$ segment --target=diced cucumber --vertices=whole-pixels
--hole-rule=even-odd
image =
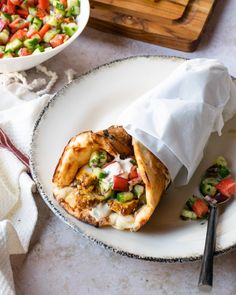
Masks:
[[[216,159],[217,171],[218,173],[221,178],[225,178],[226,177],[230,174],[230,170],[229,170],[227,162],[224,157],[220,156]]]
[[[191,196],[186,202],[186,207],[187,205],[188,209],[192,210],[192,207],[194,203],[197,199],[197,197],[193,196]]]
[[[37,46],[39,42],[39,38],[37,37],[33,37],[35,38],[27,39],[24,41],[24,46],[33,51],[34,51]]]
[[[71,6],[73,7],[69,8],[66,15],[69,17],[74,16],[76,16],[80,14],[80,7],[78,6]]]
[[[187,210],[188,209],[184,209],[181,211],[181,215],[180,215],[183,219],[187,219],[196,220],[197,218],[197,216],[195,212]]]
[[[19,49],[23,46],[23,42],[20,40],[16,38],[17,39],[15,39],[12,41],[8,43],[7,44],[5,50],[7,52],[13,52]]]
[[[67,15],[68,16],[75,16],[79,15],[80,11],[80,1],[76,0],[68,0],[67,3],[68,8]]]
[[[54,2],[53,0],[53,5],[55,9],[61,11],[65,11],[65,8],[63,4],[56,0]]]
[[[219,156],[216,160],[215,164],[216,162],[216,165],[221,166],[228,167],[228,166],[227,162],[223,156]]]
[[[6,44],[8,42],[9,36],[9,31],[6,29],[5,29],[1,32],[0,33],[0,43],[2,44]]]
[[[68,9],[70,9],[70,8],[75,6],[79,7],[80,5],[80,1],[78,0],[68,0],[67,3]]]
[[[223,178],[228,177],[226,176],[230,175],[230,171],[227,167],[223,166],[221,166],[220,165],[219,170],[218,172],[220,177]]]
[[[213,196],[216,194],[217,190],[215,186],[219,183],[219,180],[215,178],[207,178],[203,180],[200,185],[200,190],[203,195],[206,196],[206,195]]]
[[[33,23],[32,22],[34,18],[33,16],[29,14],[26,19],[29,23]]]
[[[39,31],[42,26],[43,23],[44,22],[37,17],[34,17],[32,22],[32,26],[35,30]]]
[[[49,43],[51,39],[57,35],[58,33],[58,31],[56,30],[49,30],[44,36],[43,38],[44,42]]]
[[[0,18],[4,21],[8,23],[12,21],[11,19],[11,15],[7,13],[3,12],[0,13]]]
[[[45,50],[41,50],[42,48],[41,47],[36,48],[35,50],[33,51],[33,53],[31,54],[35,55],[44,52]],[[44,49],[44,48],[43,49]]]
[[[119,202],[123,203],[131,200],[134,199],[134,194],[131,192],[120,192],[118,193],[117,193],[116,197]]]
[[[28,10],[30,15],[35,16],[37,15],[37,8],[33,7],[29,7]]]
[[[22,18],[18,15],[11,15],[11,20],[12,22],[17,19]]]
[[[41,45],[37,45],[36,49],[34,50],[32,54],[35,55],[41,53],[45,51],[45,48]]]
[[[36,55],[41,53],[40,49],[38,48],[37,48],[33,51],[32,55]]]
[[[109,191],[111,190],[111,186],[112,186],[110,182],[106,179],[102,178],[104,179],[100,179],[99,182],[99,189],[101,194],[104,195]]]
[[[0,53],[5,53],[5,46],[2,46],[1,44],[0,49]]]
[[[92,170],[94,175],[98,178],[101,179],[106,177],[107,175],[107,173],[102,169],[98,167],[94,167]]]
[[[114,197],[115,196],[115,192],[111,189],[109,190],[103,195],[103,199],[106,200]]]
[[[64,15],[65,17],[66,11],[65,10],[61,10],[55,9],[54,11],[58,18],[59,16],[61,19],[62,22],[63,20]]]
[[[4,54],[3,57],[4,58],[12,58],[14,56],[9,52],[8,52]]]
[[[140,197],[144,192],[144,186],[140,185],[136,184],[138,185],[135,185],[133,189],[134,194],[137,198],[141,198]]]
[[[50,15],[45,18],[45,23],[49,24],[51,26],[56,27],[60,24],[59,23],[55,16],[54,15]]]
[[[102,151],[96,151],[91,154],[89,162],[89,166],[92,167],[101,167],[106,163],[107,159],[107,155],[106,151],[100,150]]]
[[[40,50],[42,52],[46,51],[45,50],[44,46],[40,45],[39,43],[36,48]]]
[[[63,23],[62,25],[61,23],[61,27],[63,32],[64,33],[71,37],[77,30],[78,29],[78,25],[74,23],[69,23],[67,24]]]
[[[54,9],[54,13],[58,16],[63,17],[65,15],[66,11],[64,5],[57,0],[54,0],[53,3]]]

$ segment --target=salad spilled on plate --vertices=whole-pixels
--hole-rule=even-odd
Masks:
[[[0,5],[0,58],[7,58],[31,55],[51,50],[67,41],[76,31],[78,27],[76,19],[80,12],[80,0],[1,0]]]
[[[233,197],[236,192],[236,181],[232,177],[230,169],[227,162],[223,156],[219,156],[216,160],[214,164],[207,169],[201,181],[199,188],[203,198],[195,196],[190,197],[185,204],[185,205],[181,212],[180,217],[185,220],[189,219],[191,220],[204,219],[208,217],[209,209],[209,204],[215,204],[223,202],[229,198]]]
[[[134,139],[120,126],[113,126],[105,130],[94,133],[91,131],[83,132],[72,138],[64,150],[55,170],[53,178],[53,192],[54,196],[61,206],[71,214],[80,220],[99,227],[105,226],[109,225],[120,230],[129,229],[132,231],[136,231],[148,221],[158,204],[170,181],[170,177],[167,169],[154,155],[139,142]]]

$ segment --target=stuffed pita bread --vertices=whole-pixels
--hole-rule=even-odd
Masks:
[[[120,230],[128,229],[132,231],[137,231],[147,222],[153,213],[166,189],[170,182],[170,177],[167,169],[158,158],[153,155],[150,151],[139,142],[133,138],[120,126],[113,126],[105,130],[97,132],[88,131],[81,133],[71,139],[65,148],[55,170],[53,181],[54,186],[53,193],[56,199],[62,207],[72,215],[82,221],[98,227],[107,226],[111,226]]]

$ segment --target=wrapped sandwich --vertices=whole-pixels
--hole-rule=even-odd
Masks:
[[[122,230],[128,229],[132,231],[137,231],[149,220],[170,182],[170,176],[167,169],[158,158],[151,153],[145,146],[133,138],[120,126],[113,126],[105,130],[97,132],[88,131],[81,133],[71,139],[65,148],[59,161],[53,176],[53,192],[54,196],[61,206],[69,213],[82,221],[98,227],[111,226],[117,229]]]

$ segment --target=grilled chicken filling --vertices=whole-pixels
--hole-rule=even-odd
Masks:
[[[109,208],[110,213],[115,212],[124,216],[132,214],[142,206],[145,202],[145,189],[144,184],[139,174],[138,168],[134,158],[130,157],[125,159],[120,159],[120,156],[112,157],[105,150],[99,150],[92,153],[88,164],[80,168],[74,180],[69,187],[73,188],[73,192],[64,199],[70,207],[76,210],[90,209],[91,210],[96,206],[106,204],[106,208]]]

